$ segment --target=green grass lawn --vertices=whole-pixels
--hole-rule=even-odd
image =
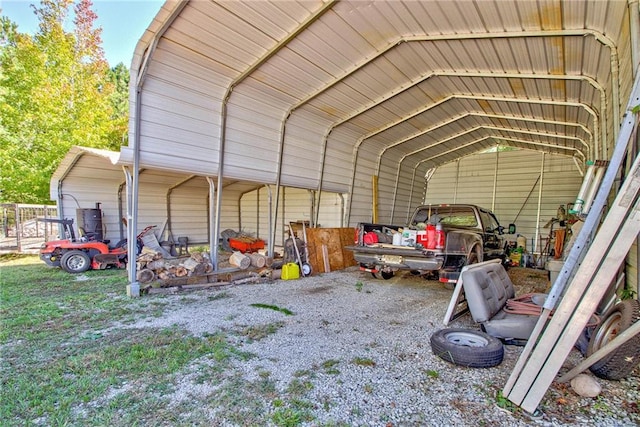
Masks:
[[[127,276],[124,270],[89,271],[79,276],[46,267],[36,256],[8,256],[0,257],[0,348],[1,354],[0,425],[45,425],[49,426],[76,425],[209,425],[221,420],[240,425],[296,425],[304,413],[289,405],[274,406],[263,402],[282,402],[266,372],[257,383],[248,383],[228,369],[232,361],[252,357],[231,344],[225,331],[197,338],[176,327],[161,329],[128,327],[137,319],[162,315],[169,302],[165,297],[130,298],[126,296]],[[197,376],[195,381],[219,388],[216,393],[182,402],[176,406],[169,398],[184,376]]]

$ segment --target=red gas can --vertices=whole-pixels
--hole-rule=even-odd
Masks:
[[[438,249],[444,249],[445,245],[445,234],[443,230],[443,228],[441,224],[437,224],[435,230],[435,241],[436,239],[435,248]]]
[[[435,249],[436,247],[436,228],[433,224],[428,224],[427,227],[427,241],[426,248],[429,249]]]
[[[378,243],[378,237],[376,233],[374,232],[367,232],[363,237],[363,241],[365,245],[370,245]]]

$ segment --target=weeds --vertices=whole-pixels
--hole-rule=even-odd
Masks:
[[[369,358],[355,357],[351,362],[356,365],[361,366],[372,367],[376,365],[375,361]]]
[[[429,378],[431,378],[435,379],[439,378],[439,374],[437,371],[433,370],[427,370],[426,373]]]
[[[253,325],[245,327],[240,331],[239,330],[238,334],[246,337],[252,341],[258,341],[264,338],[277,332],[280,328],[284,326],[284,322],[276,322],[260,325]]]
[[[280,312],[286,315],[292,315],[294,314],[291,310],[273,305],[258,303],[253,303],[255,304],[250,304],[250,306],[258,308],[262,308],[269,309]]]
[[[357,292],[361,292],[363,288],[363,283],[360,281],[358,281],[355,285],[356,290]]]

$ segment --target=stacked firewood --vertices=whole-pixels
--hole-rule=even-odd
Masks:
[[[189,276],[199,276],[204,275],[213,271],[213,266],[207,253],[192,252],[190,258],[182,258],[166,259],[159,253],[144,247],[141,253],[137,258],[136,262],[137,276],[137,280],[141,283],[148,283],[158,279],[162,281],[174,278]]]

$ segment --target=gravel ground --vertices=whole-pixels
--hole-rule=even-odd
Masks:
[[[169,304],[161,318],[144,319],[128,327],[147,327],[154,328],[178,325],[197,335],[275,325],[276,330],[258,339],[250,339],[237,335],[234,344],[257,356],[244,361],[234,361],[235,370],[250,382],[267,374],[282,394],[293,381],[302,378],[308,384],[304,398],[312,403],[313,425],[421,426],[478,425],[580,425],[625,426],[640,425],[640,402],[639,370],[631,377],[619,382],[598,380],[604,392],[597,398],[581,398],[567,386],[554,383],[541,404],[543,419],[533,420],[517,408],[502,409],[511,403],[498,396],[523,348],[514,346],[505,346],[505,359],[499,366],[486,369],[463,368],[446,362],[432,354],[429,337],[443,326],[442,322],[451,294],[442,284],[407,274],[399,275],[388,281],[377,280],[352,268],[344,271],[318,275],[298,280],[236,286],[168,296]],[[511,274],[519,292],[544,291],[548,284],[545,274],[534,270],[514,269]],[[196,383],[187,374],[172,397],[177,403],[196,394],[216,393],[215,387]],[[468,314],[448,326],[478,329]],[[566,362],[563,373],[583,359],[575,349]],[[290,310],[292,315],[250,304],[264,304]],[[151,302],[158,296],[146,296]]]

